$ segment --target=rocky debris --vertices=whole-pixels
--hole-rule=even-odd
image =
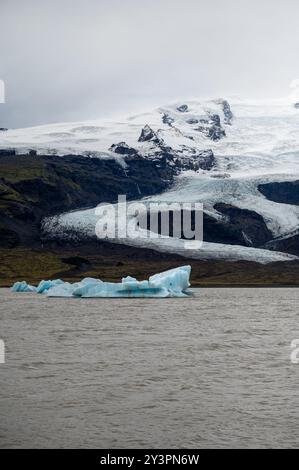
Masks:
[[[138,154],[137,150],[134,148],[129,146],[124,142],[120,142],[120,143],[112,145],[109,150],[121,155],[124,155],[137,156]]]
[[[275,202],[285,204],[299,205],[299,179],[294,181],[273,182],[261,184],[258,185],[258,190],[268,199]]]
[[[152,129],[149,125],[146,124],[143,128],[141,132],[141,134],[138,140],[138,142],[140,142],[151,141],[155,143],[159,143],[160,141],[160,140],[157,135]]]
[[[188,112],[188,105],[184,104],[181,105],[177,107],[177,111],[181,112],[183,113]]]
[[[209,149],[210,150],[205,150],[201,152],[195,156],[196,162],[200,169],[204,170],[209,171],[214,167],[216,162],[215,157],[213,151]]]
[[[212,169],[215,164],[215,158],[212,150],[207,150],[200,152],[193,156],[186,157],[182,156],[174,158],[175,166],[179,169],[178,173],[184,170],[191,170],[195,171],[202,170],[208,171]]]
[[[223,112],[225,117],[224,119],[224,123],[230,125],[232,124],[233,117],[233,113],[232,112],[229,104],[227,100],[223,100],[222,102]]]
[[[168,114],[164,113],[162,117],[162,120],[163,124],[166,124],[170,126],[171,127],[175,120],[170,116]]]
[[[226,136],[225,130],[222,128],[221,123],[220,116],[217,114],[213,114],[207,120],[203,119],[200,120],[201,126],[197,127],[195,130],[201,132],[207,137],[214,141],[217,141]]]
[[[191,125],[196,124],[200,123],[199,122],[199,120],[195,118],[190,118],[189,120],[188,118],[186,122]]]

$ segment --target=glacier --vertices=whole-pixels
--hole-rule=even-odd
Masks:
[[[216,219],[223,216],[214,208],[219,202],[256,212],[262,217],[274,240],[280,237],[287,237],[299,229],[299,206],[293,204],[277,203],[266,198],[259,190],[259,185],[276,182],[295,181],[299,179],[299,112],[294,106],[294,96],[279,99],[269,100],[244,100],[238,97],[230,100],[234,114],[232,125],[225,125],[226,137],[213,142],[195,129],[197,125],[189,124],[201,120],[205,109],[219,113],[223,123],[224,119],[217,107],[217,103],[187,102],[188,112],[177,111],[177,105],[166,106],[149,114],[134,116],[123,123],[123,127],[119,130],[119,124],[112,126],[108,132],[109,125],[103,133],[106,149],[114,141],[124,140],[144,155],[148,155],[151,141],[139,142],[138,137],[143,124],[147,122],[155,133],[160,135],[165,143],[172,148],[187,154],[191,153],[191,149],[210,149],[214,152],[215,164],[211,170],[184,171],[177,177],[173,186],[157,196],[141,198],[141,202],[148,204],[152,202],[168,203],[174,201],[194,203],[199,202],[203,204],[206,212]],[[110,240],[114,243],[123,243],[130,246],[149,248],[159,251],[179,254],[192,259],[204,259],[243,260],[264,263],[297,260],[296,256],[267,249],[236,245],[226,245],[204,241],[201,249],[196,251],[184,250],[181,243],[172,239],[156,241],[146,236],[138,239]],[[49,220],[45,220],[46,230],[52,234],[64,228],[87,232],[93,236],[97,219],[94,208],[63,214],[58,218],[56,226]],[[114,128],[116,135],[111,132]]]
[[[99,279],[89,278],[84,278],[82,281],[74,283],[65,282],[59,279],[53,280],[41,281],[37,287],[31,286],[25,281],[15,283],[11,288],[12,292],[34,292],[40,294],[44,294],[49,297],[97,298],[156,298],[185,297],[190,296],[193,292],[189,289],[190,281],[191,265],[186,265],[150,276],[148,280],[141,281],[129,276],[123,278],[121,283],[117,283],[105,282]]]
[[[0,148],[13,148],[18,153],[33,149],[42,155],[51,154],[59,155],[76,154],[116,159],[126,176],[126,159],[132,151],[145,158],[160,158],[154,153],[159,147],[162,153],[170,148],[179,160],[197,158],[202,150],[211,151],[214,156],[213,164],[210,169],[185,170],[176,176],[174,184],[158,196],[144,197],[140,194],[140,200],[148,205],[152,202],[168,203],[174,201],[203,204],[205,212],[216,220],[225,217],[214,208],[220,202],[240,209],[252,211],[261,216],[272,236],[273,241],[288,237],[299,231],[299,205],[273,202],[259,191],[259,185],[299,181],[299,112],[295,105],[298,95],[298,81],[293,81],[291,95],[282,98],[262,100],[244,99],[236,96],[228,99],[233,111],[231,118],[225,109],[226,100],[192,100],[175,103],[131,116],[120,116],[110,121],[102,120],[55,124],[25,129],[12,129],[0,136]],[[128,238],[111,242],[152,249],[159,251],[179,254],[191,259],[203,259],[244,260],[265,263],[297,260],[297,256],[270,250],[263,246],[256,248],[249,246],[224,244],[205,241],[198,251],[183,250],[182,243],[172,239],[155,241],[145,236],[139,239]],[[94,208],[65,213],[54,219],[44,219],[45,232],[59,236],[59,232],[65,229],[72,229],[78,232],[87,232],[94,236],[97,219]],[[220,116],[221,128],[226,133],[219,139],[211,139],[207,132],[214,115]],[[156,144],[156,140],[163,143],[162,147]]]

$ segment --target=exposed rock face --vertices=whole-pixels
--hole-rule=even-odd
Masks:
[[[6,128],[1,128],[0,126],[0,132],[4,132],[9,130]]]
[[[224,120],[225,124],[231,125],[232,123],[233,118],[233,114],[231,110],[230,106],[227,100],[223,100],[222,104],[223,106],[223,112],[225,117]]]
[[[159,143],[160,141],[157,135],[151,128],[149,125],[145,125],[141,132],[141,134],[138,140],[138,142],[142,142],[151,141],[155,143]]]
[[[286,237],[270,241],[265,246],[265,248],[276,251],[280,251],[285,252],[299,256],[299,233],[297,233]]]
[[[200,169],[208,171],[214,167],[215,163],[215,159],[214,154],[212,150],[206,150],[201,152],[197,153],[193,156],[189,156],[185,158],[182,156],[178,157],[175,160],[176,165],[183,170],[190,170],[197,171]]]
[[[185,152],[184,148],[180,151],[173,149],[160,143],[160,144],[156,146],[153,153],[148,157],[168,167],[173,174],[174,175],[179,175],[182,171],[186,170],[190,170],[197,171],[200,169],[208,171],[212,169],[215,164],[215,159],[213,151],[209,149],[198,152],[194,151],[192,154]]]
[[[168,114],[164,113],[162,116],[162,122],[165,124],[169,125],[171,128],[174,121],[174,119],[170,116]]]
[[[133,148],[128,146],[125,142],[120,142],[120,143],[112,145],[109,150],[121,155],[136,155],[138,154],[137,150]]]
[[[203,214],[203,239],[207,242],[220,243],[234,245],[249,246],[258,247],[263,245],[267,241],[271,239],[271,233],[267,228],[263,220],[259,215],[252,211],[242,210],[232,206],[228,206],[224,204],[218,204],[217,208],[230,215],[225,218],[216,218],[206,213]],[[169,233],[162,233],[162,228],[161,219],[159,221],[157,231],[160,234],[173,236],[173,215],[170,211],[169,216]],[[150,230],[150,215],[148,212],[146,220],[141,220],[141,226]],[[194,230],[195,226],[195,211],[191,209],[191,229]],[[183,229],[181,225],[181,238],[184,238]],[[181,211],[181,222],[183,219],[183,211]]]
[[[218,211],[228,217],[228,223],[236,234],[241,238],[240,235],[241,234],[243,241],[242,245],[258,247],[263,245],[267,242],[272,239],[272,233],[267,227],[262,216],[251,210],[237,208],[237,207],[221,203],[218,203],[213,207]]]
[[[199,120],[195,118],[190,118],[189,120],[188,118],[186,122],[191,125],[196,124],[200,123],[199,122]]]
[[[222,128],[221,123],[220,116],[216,114],[214,114],[210,116],[209,120],[202,119],[200,122],[201,124],[200,126],[196,128],[196,130],[202,133],[207,137],[214,141],[217,141],[226,136],[225,130]]]
[[[120,194],[126,194],[128,199],[134,199],[147,195],[158,193],[166,189],[173,182],[174,172],[170,166],[162,162],[131,155],[125,156],[126,170],[112,159],[89,158],[71,155],[63,157],[49,156],[12,155],[8,152],[5,156],[4,150],[0,157],[0,196],[1,200],[0,215],[0,246],[14,246],[19,243],[32,244],[39,240],[39,225],[42,218],[60,212],[86,207],[95,206],[101,202],[115,202]]]
[[[177,107],[177,109],[178,111],[183,113],[188,112],[188,105],[184,104],[183,104]]]
[[[288,204],[299,205],[299,180],[294,181],[274,182],[262,184],[258,184],[258,190],[266,197],[270,200],[275,202]]]
[[[16,155],[16,151],[13,149],[0,149],[0,158],[3,154],[3,156],[14,156]]]

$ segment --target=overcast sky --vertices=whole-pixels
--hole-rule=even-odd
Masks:
[[[139,111],[179,99],[227,96],[231,94],[242,94],[256,97],[287,94],[290,81],[299,77],[299,0],[80,0],[0,0],[0,77],[6,84],[6,105],[0,104],[0,126],[19,127],[52,122],[89,119]]]

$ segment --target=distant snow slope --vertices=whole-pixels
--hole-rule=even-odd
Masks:
[[[152,112],[144,113],[111,121],[99,120],[84,122],[63,123],[46,125],[30,128],[9,130],[0,134],[0,148],[13,148],[20,152],[26,152],[30,150],[36,150],[42,154],[52,154],[63,155],[71,153],[76,154],[96,155],[100,156],[105,155],[113,157],[114,153],[109,150],[112,145],[124,141],[145,156],[153,146],[153,140],[138,141],[142,130],[148,124],[164,143],[176,150],[185,150],[189,148],[202,149],[207,147],[207,143],[210,139],[206,135],[213,122],[210,118],[218,114],[223,124],[226,119],[224,112],[225,100],[213,100],[205,102],[184,102],[188,107],[188,111],[179,111],[181,103],[156,109]]]
[[[150,158],[166,152],[185,158],[197,156],[199,152],[211,149],[214,155],[214,163],[208,168],[182,172],[171,189],[158,197],[147,198],[146,200],[202,202],[209,213],[219,216],[213,206],[218,202],[230,204],[242,209],[249,209],[261,215],[274,237],[282,237],[299,230],[299,207],[295,205],[276,203],[269,200],[258,191],[258,184],[265,183],[299,180],[299,111],[290,100],[254,101],[235,99],[228,101],[220,99],[205,102],[193,101],[186,101],[163,107],[150,112],[112,121],[98,121],[49,125],[27,129],[11,130],[0,133],[0,148],[15,148],[18,153],[33,149],[41,153],[54,153],[61,155],[70,153],[97,156],[104,158],[116,158],[121,162],[125,155],[135,152],[144,157]],[[272,252],[245,247],[222,246],[217,244],[205,244],[200,256],[245,259],[269,260],[276,257],[289,259],[287,255],[276,255]],[[90,223],[90,211],[79,212],[82,225]],[[164,246],[156,249],[181,251],[172,244],[172,248]],[[76,220],[76,213],[71,213],[69,217]],[[149,242],[143,241],[143,246],[149,246]],[[61,218],[61,224],[66,222],[65,218]]]

